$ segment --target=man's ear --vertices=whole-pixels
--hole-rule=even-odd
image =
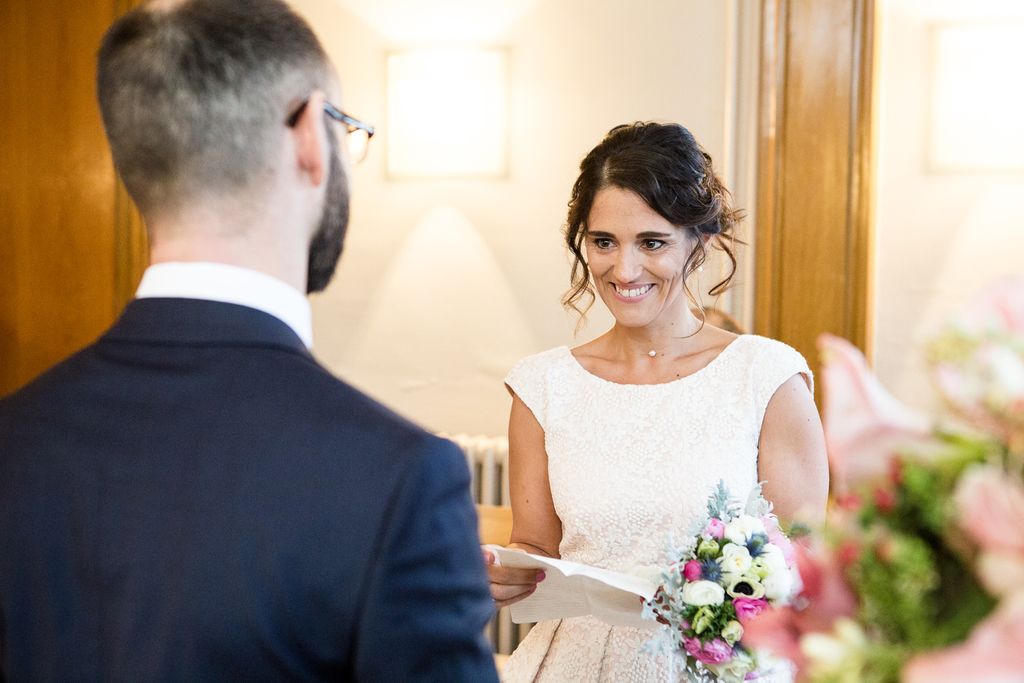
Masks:
[[[293,136],[296,158],[300,175],[305,175],[313,186],[318,186],[325,182],[328,170],[329,159],[327,151],[329,147],[323,112],[323,106],[325,95],[324,91],[316,90],[312,94],[295,123],[290,129]]]

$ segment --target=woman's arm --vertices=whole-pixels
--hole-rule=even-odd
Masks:
[[[513,518],[513,528],[509,547],[525,550],[530,553],[557,558],[562,533],[561,522],[555,512],[548,479],[546,451],[544,447],[544,432],[536,418],[522,400],[512,392],[513,400],[509,425],[509,479]],[[534,569],[520,569],[501,567],[493,564],[493,555],[485,550],[484,555],[487,566],[492,596],[498,609],[527,597],[535,588],[539,572]]]
[[[509,425],[509,480],[513,522],[510,547],[519,547],[531,553],[558,558],[562,531],[561,523],[554,508],[548,476],[548,463],[543,429],[532,412],[514,392]]]
[[[824,523],[829,485],[829,474],[822,426],[810,389],[800,374],[790,378],[779,387],[769,402],[763,420],[759,442],[758,469],[759,480],[764,481],[763,492],[765,498],[774,504],[774,513],[783,521],[797,521],[814,526]]]

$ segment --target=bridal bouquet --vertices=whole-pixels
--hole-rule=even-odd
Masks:
[[[707,517],[694,521],[690,531],[681,544],[669,548],[670,563],[661,576],[662,584],[651,600],[645,603],[644,615],[668,625],[667,636],[675,649],[686,653],[689,681],[721,680],[730,683],[757,677],[758,662],[755,653],[743,644],[744,625],[771,606],[786,604],[799,583],[799,577],[793,569],[794,550],[757,486],[744,503],[732,497],[721,481],[709,500]]]
[[[792,606],[765,615],[747,629],[747,641],[795,661],[801,681],[887,683],[1003,683],[1024,681],[1024,323],[1024,277],[1002,281],[984,291],[925,340],[925,354],[947,411],[935,418],[915,413],[892,397],[869,371],[861,352],[844,340],[826,335],[819,340],[825,396],[824,424],[836,498],[823,534],[826,542],[816,555],[802,554],[798,562],[805,589]]]

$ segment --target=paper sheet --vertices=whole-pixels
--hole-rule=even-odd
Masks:
[[[533,594],[510,607],[512,622],[524,623],[581,616],[590,614],[612,625],[653,629],[659,626],[658,622],[641,617],[642,599],[649,600],[659,588],[657,584],[639,577],[572,562],[530,554],[497,546],[485,546],[497,556],[500,565],[510,567],[540,568],[546,575]]]

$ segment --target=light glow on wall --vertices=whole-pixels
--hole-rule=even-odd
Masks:
[[[967,22],[933,27],[930,137],[929,142],[930,168],[939,171],[1024,171],[1024,23]]]
[[[517,361],[539,349],[516,293],[484,237],[462,212],[448,204],[429,209],[396,250],[370,301],[366,316],[360,321],[359,332],[339,369],[342,375],[367,392],[438,432],[504,435],[508,420],[509,397],[502,380]]]
[[[421,1],[399,0],[335,0],[384,36],[393,44],[435,44],[439,41],[465,43],[469,41],[494,41],[538,6],[543,0],[439,0]]]
[[[506,53],[501,50],[447,49],[397,53],[388,56],[388,131],[387,146],[388,173],[391,178],[502,177],[506,175],[507,153],[507,98]]]

